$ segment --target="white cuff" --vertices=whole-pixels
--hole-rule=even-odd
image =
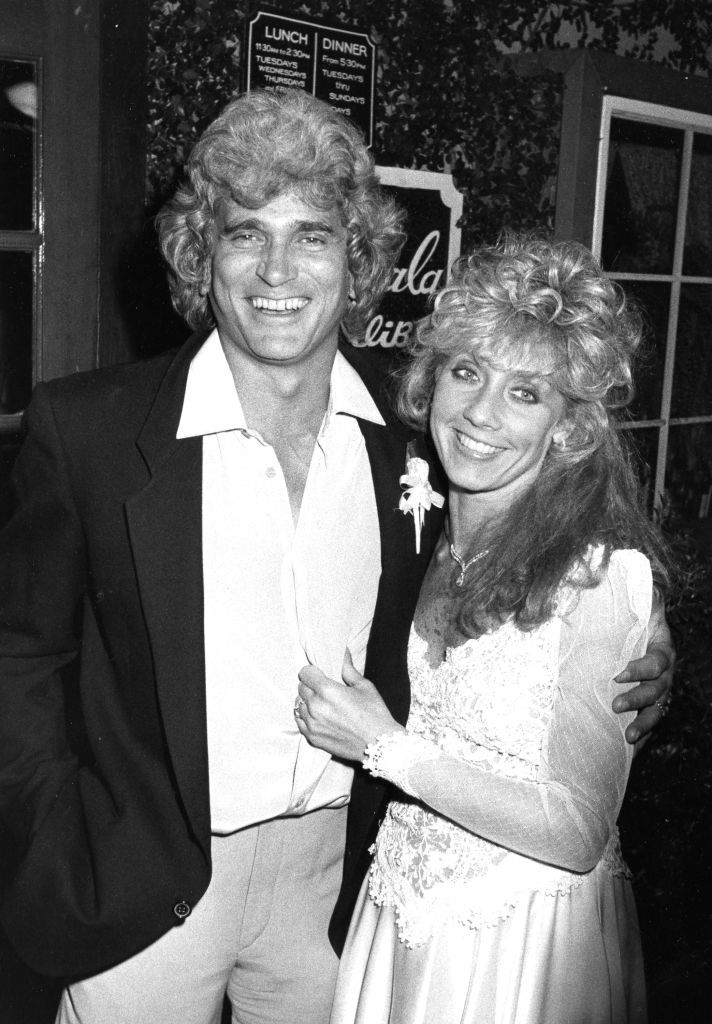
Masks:
[[[399,730],[379,736],[365,748],[363,766],[375,777],[384,778],[406,793],[418,799],[418,794],[411,786],[408,778],[410,769],[423,762],[437,760],[441,753],[440,748],[433,742],[405,730]]]

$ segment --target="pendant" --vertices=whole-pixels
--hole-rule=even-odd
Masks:
[[[459,576],[455,581],[456,587],[463,587],[465,580],[465,575],[468,569],[487,554],[488,549],[481,551],[467,561],[462,558],[455,549],[451,542],[449,548],[451,557],[459,566],[461,571]]]

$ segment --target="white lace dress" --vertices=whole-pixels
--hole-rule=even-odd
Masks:
[[[341,965],[331,1024],[639,1024],[647,1019],[640,938],[628,871],[620,855],[616,826],[633,752],[622,734],[634,715],[614,716],[610,703],[621,690],[612,678],[645,649],[653,594],[649,562],[638,551],[615,551],[603,582],[535,631],[523,634],[508,623],[493,633],[448,650],[445,661],[431,665],[426,642],[412,629],[409,650],[412,699],[408,729],[376,744],[373,768],[415,798],[391,803],[380,830],[371,871],[361,891]]]

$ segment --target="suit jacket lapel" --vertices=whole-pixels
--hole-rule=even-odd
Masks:
[[[394,716],[401,722],[406,722],[410,701],[410,687],[407,669],[407,649],[409,632],[422,580],[442,524],[442,513],[434,508],[426,515],[421,541],[421,553],[416,555],[414,530],[412,516],[403,514],[397,506],[402,492],[399,481],[405,470],[407,441],[411,435],[399,424],[391,424],[385,427],[366,421],[360,421],[370,461],[380,525],[382,570],[373,624],[367,652],[366,675],[375,683]]]
[[[406,444],[416,436],[396,418],[388,399],[384,367],[373,352],[342,343],[341,352],[361,377],[386,421],[386,427],[367,421],[359,421],[370,461],[380,525],[382,571],[366,662],[366,676],[375,683],[395,717],[402,722],[406,722],[410,701],[410,687],[407,669],[407,647],[410,628],[422,580],[443,523],[444,513],[434,507],[426,514],[421,540],[421,554],[416,554],[412,515],[403,515],[398,506],[402,491],[399,480],[406,468]],[[442,490],[438,480],[436,458],[426,450],[421,436],[422,453],[432,467],[432,483],[437,490]]]
[[[190,360],[202,341],[202,337],[190,340],[170,366],[137,442],[152,475],[148,484],[125,504],[137,576],[153,656],[157,690],[172,767],[187,815],[197,837],[206,842],[210,831],[204,653],[202,542],[202,438],[175,439]]]

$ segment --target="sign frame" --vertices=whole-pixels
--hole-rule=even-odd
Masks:
[[[261,7],[249,15],[245,28],[245,59],[243,63],[244,92],[259,87],[275,89],[301,88],[332,106],[350,119],[362,130],[369,148],[373,145],[375,103],[376,45],[368,33],[340,23],[328,23],[316,18],[295,18]],[[294,42],[295,50],[290,46],[280,52],[277,47],[256,38],[257,27],[263,19],[267,22],[282,23],[279,38],[273,37],[274,44]],[[258,65],[261,57],[272,68],[273,84],[254,83],[269,73]],[[349,82],[362,85],[367,94],[363,97],[349,91]],[[327,40],[336,48],[334,57],[324,56],[324,50]],[[363,98],[363,116],[353,116],[359,110]],[[351,55],[344,56],[342,47],[351,48]],[[364,47],[369,51],[365,57],[360,53]],[[309,72],[301,67],[310,68],[311,80],[307,81]],[[333,90],[328,87],[327,82],[333,82]],[[345,40],[335,37],[352,37]],[[291,33],[292,39],[284,34]]]
[[[395,190],[395,200],[399,201],[398,190],[425,193],[438,197],[444,213],[439,217],[440,229],[431,222],[427,225],[417,224],[408,223],[408,236],[401,259],[405,259],[406,265],[397,267],[379,308],[368,324],[362,338],[350,338],[351,343],[357,347],[392,350],[402,349],[407,343],[415,323],[429,314],[431,298],[446,284],[453,263],[460,255],[461,231],[458,225],[463,211],[463,194],[456,189],[451,174],[377,165],[375,171],[381,185]],[[440,233],[446,219],[448,232],[446,252],[442,252]],[[399,204],[406,208],[405,196]],[[413,209],[408,216],[411,222]]]
[[[461,250],[461,231],[459,224],[463,210],[463,194],[456,189],[452,175],[448,173],[387,166],[376,165],[375,171],[381,185],[405,189],[422,189],[438,192],[444,207],[449,208],[451,212],[448,251],[448,264],[446,269],[448,274],[455,260],[459,257]]]

